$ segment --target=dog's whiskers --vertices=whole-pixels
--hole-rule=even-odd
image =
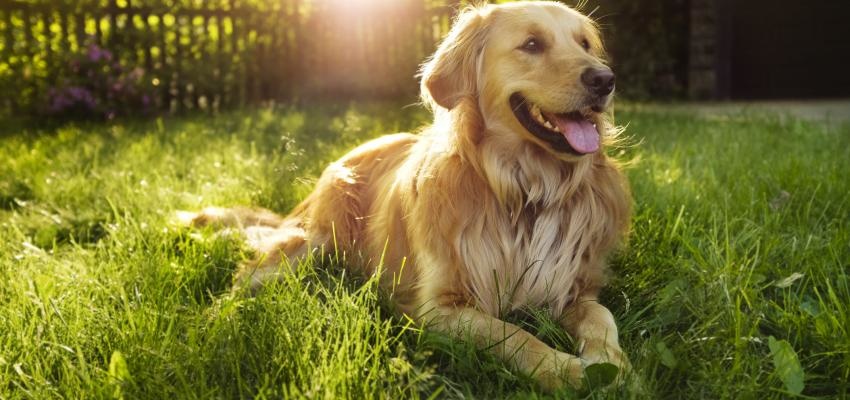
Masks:
[[[517,104],[517,106],[511,111],[516,112],[520,110],[520,108],[521,108],[526,105],[527,101],[527,99],[523,98],[521,102]]]

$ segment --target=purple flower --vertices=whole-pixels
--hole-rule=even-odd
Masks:
[[[70,86],[58,89],[53,88],[48,91],[49,100],[48,111],[55,114],[64,112],[75,107],[83,107],[89,110],[95,110],[97,102],[92,92],[85,88],[77,86]]]
[[[54,90],[51,90],[49,106],[48,107],[48,111],[53,114],[60,113],[66,109],[71,105],[71,101],[61,93]]]
[[[75,56],[69,59],[66,65],[67,72],[60,84],[47,90],[44,106],[45,112],[55,115],[80,116],[98,116],[110,119],[116,118],[121,115],[140,111],[146,113],[157,107],[156,98],[145,69],[129,63],[122,64],[122,60],[111,52],[94,42],[90,42]]]
[[[88,48],[87,54],[88,58],[91,62],[100,62],[101,60],[110,61],[112,58],[112,54],[109,50],[103,49],[95,44],[91,44]]]

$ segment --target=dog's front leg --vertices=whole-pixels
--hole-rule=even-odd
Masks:
[[[581,386],[583,375],[582,360],[573,355],[558,351],[545,344],[528,332],[517,326],[486,314],[470,307],[445,306],[437,308],[426,314],[431,328],[448,334],[462,340],[470,340],[480,349],[489,351],[519,370],[535,378],[546,390],[553,391],[562,387],[567,383],[577,388]]]
[[[561,325],[577,340],[580,357],[590,363],[611,363],[620,368],[621,375],[630,369],[629,361],[619,345],[618,336],[618,330],[612,313],[605,307],[599,303],[596,296],[584,296],[579,298],[563,312],[560,318]]]

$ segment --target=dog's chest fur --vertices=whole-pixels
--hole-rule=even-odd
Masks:
[[[557,314],[574,298],[586,274],[599,274],[602,264],[599,256],[591,253],[599,250],[599,243],[608,235],[606,219],[612,218],[605,213],[604,201],[583,178],[588,171],[574,171],[582,176],[563,176],[551,173],[547,176],[523,175],[521,170],[514,174],[513,190],[519,191],[521,202],[500,201],[497,187],[494,196],[484,196],[482,207],[500,208],[472,216],[461,233],[457,244],[467,268],[470,289],[478,306],[494,315],[526,306],[549,306]]]

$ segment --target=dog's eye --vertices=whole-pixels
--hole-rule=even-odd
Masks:
[[[581,45],[585,51],[590,51],[590,44],[588,40],[586,39],[582,39],[581,41]]]
[[[528,53],[533,54],[541,53],[544,49],[543,43],[538,39],[533,37],[528,39],[524,43],[520,48],[522,50]]]

